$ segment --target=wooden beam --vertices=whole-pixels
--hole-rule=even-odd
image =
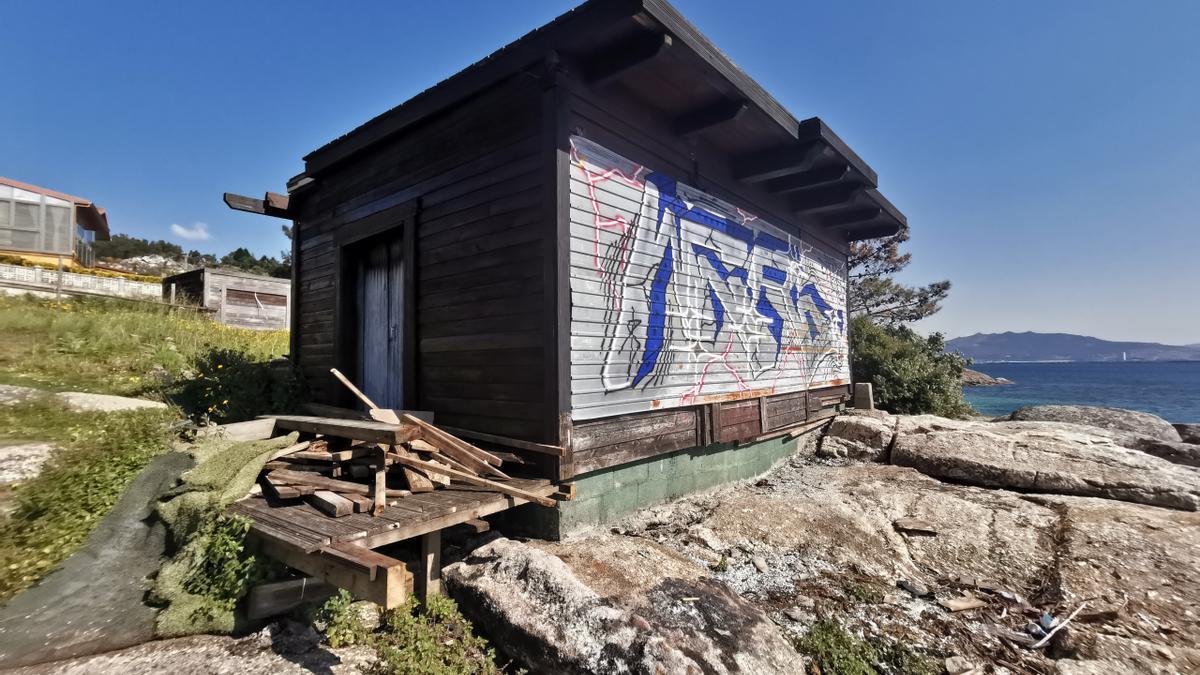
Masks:
[[[366,485],[324,477],[306,472],[300,472],[283,469],[277,469],[268,473],[266,477],[269,482],[276,485],[291,485],[310,486],[317,489],[326,490],[341,493],[349,493],[366,495],[371,493],[371,488]],[[387,489],[387,497],[402,497],[411,495],[411,491],[405,490]]]
[[[423,461],[396,455],[395,458],[397,462],[418,468],[426,469],[439,470],[452,478],[470,484],[486,487],[502,494],[517,497],[549,507],[555,506],[556,502],[552,499],[528,492],[450,468],[435,466]]]
[[[358,598],[373,602],[386,609],[393,609],[403,605],[413,586],[413,576],[403,562],[356,545],[345,543],[338,544],[336,548],[328,547],[309,553],[276,539],[256,535],[254,539],[262,552],[299,571],[321,579],[334,586],[345,589]]]
[[[266,215],[265,201],[263,200],[227,192],[223,196],[223,200],[228,207],[234,210],[242,211],[262,215]]]
[[[400,541],[404,541],[428,532],[444,529],[470,520],[501,512],[526,503],[525,499],[509,496],[499,497],[498,499],[476,506],[438,516],[414,519],[393,529],[376,533],[357,541],[365,546],[375,548]],[[536,489],[543,494],[549,494],[555,490],[554,486],[548,485]]]
[[[818,140],[829,147],[836,155],[845,161],[863,176],[871,188],[878,185],[878,174],[864,161],[835,133],[818,116],[801,121],[798,125],[798,140]]]
[[[222,199],[228,207],[234,210],[286,219],[292,219],[286,207],[289,200],[287,196],[267,192],[267,199],[258,199],[234,193],[225,192]],[[278,207],[283,203],[283,208]]]
[[[826,146],[818,142],[810,141],[735,158],[732,164],[734,178],[741,181],[755,183],[807,171],[825,152]]]
[[[386,447],[382,445],[378,447],[378,456],[373,467],[374,471],[372,486],[371,485],[370,494],[373,499],[372,515],[377,516],[381,515],[385,508],[387,499],[386,476],[387,464],[386,459],[387,452]]]
[[[837,212],[831,213],[821,218],[820,222],[823,227],[830,228],[844,227],[857,223],[864,223],[873,221],[882,214],[882,209],[875,207],[858,207]]]
[[[456,437],[449,433],[410,415],[406,414],[400,417],[402,422],[419,428],[421,437],[436,446],[445,454],[465,465],[482,472],[497,472],[495,468],[502,463],[500,459],[489,453]]]
[[[734,100],[724,99],[681,115],[673,123],[674,132],[678,135],[686,138],[727,124],[735,121],[743,115],[749,108],[749,103],[744,100]]]
[[[310,504],[326,515],[336,518],[350,515],[355,512],[354,502],[333,492],[325,490],[317,490],[306,499]]]
[[[436,425],[441,429],[455,436],[529,451],[558,456],[565,455],[565,449],[561,446],[538,443],[502,436],[444,425]]]
[[[306,416],[273,416],[278,429],[299,431],[339,437],[386,445],[399,445],[418,437],[421,430],[410,424],[399,425],[373,421],[365,421],[329,418]]]
[[[421,550],[419,567],[414,586],[417,597],[422,603],[426,603],[430,594],[441,594],[441,582],[440,578],[441,566],[441,530],[436,530],[421,536]]]
[[[895,224],[880,224],[867,228],[862,228],[847,231],[847,241],[858,241],[891,236],[897,233],[899,229]]]
[[[860,186],[836,184],[827,186],[814,188],[797,193],[789,200],[790,208],[794,213],[803,214],[810,214],[825,211],[846,208],[862,198]]]
[[[333,586],[316,577],[306,577],[299,579],[294,579],[258,585],[250,589],[247,599],[246,610],[247,618],[254,620],[268,618],[286,613],[307,602],[314,602],[328,598],[335,590]]]
[[[858,175],[854,173],[848,164],[840,163],[833,165],[817,168],[791,175],[769,180],[763,186],[766,191],[773,194],[781,194],[799,191],[819,186],[836,183],[852,183],[859,184]]]
[[[646,32],[619,42],[588,58],[583,64],[587,80],[592,86],[600,87],[615,81],[624,75],[653,60],[672,45],[672,38],[664,33],[658,32]]]
[[[267,192],[263,201],[268,212],[273,211],[287,213],[290,201],[289,195]]]

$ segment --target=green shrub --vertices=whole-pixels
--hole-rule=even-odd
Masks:
[[[297,403],[302,393],[299,378],[289,364],[262,361],[234,349],[215,349],[196,358],[194,377],[178,381],[170,397],[196,422],[228,423],[252,419],[259,415],[291,410]]]
[[[245,548],[245,538],[252,524],[249,519],[239,516],[219,515],[210,519],[200,530],[197,536],[203,540],[202,555],[198,563],[184,580],[183,587],[187,592],[210,599],[218,608],[231,610],[253,585],[259,582],[264,573],[256,557]]]
[[[938,675],[943,669],[934,659],[920,654],[893,640],[885,638],[861,638],[849,633],[834,621],[825,619],[815,622],[806,635],[796,640],[795,647],[813,659],[823,675]]]
[[[337,648],[359,644],[368,640],[370,635],[362,623],[357,612],[353,606],[354,600],[351,594],[344,589],[339,589],[338,593],[327,600],[317,612],[315,618],[318,623],[324,626],[325,635],[331,647]]]
[[[473,633],[471,623],[462,616],[453,600],[443,596],[431,595],[425,607],[419,607],[411,597],[405,606],[385,613],[381,630],[371,636],[371,645],[376,651],[378,658],[369,671],[373,675],[423,675],[498,674],[502,671],[495,663],[495,654],[486,641]]]
[[[877,325],[862,316],[852,319],[850,337],[851,375],[854,382],[872,382],[876,404],[881,408],[895,414],[932,414],[947,417],[965,417],[973,411],[963,398],[960,376],[969,361],[957,353],[946,353],[943,337],[936,333],[925,338],[906,326],[886,327]]]

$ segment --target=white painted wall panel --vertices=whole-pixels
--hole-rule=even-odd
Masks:
[[[573,136],[570,170],[571,379],[573,419],[578,420],[842,384],[849,381],[846,324],[846,279],[845,260],[715,198],[634,163],[582,137]]]

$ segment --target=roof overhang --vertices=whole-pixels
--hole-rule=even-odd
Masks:
[[[734,178],[783,197],[798,220],[839,233],[850,241],[896,234],[906,223],[905,216],[877,191],[877,174],[819,118],[798,121],[780,103],[724,55],[670,4],[662,0],[591,0],[304,157],[306,171],[288,182],[289,192],[294,194],[325,172],[370,147],[512,75],[562,59],[592,87],[613,87],[668,119],[675,134],[688,138],[701,138],[716,151],[732,159]]]
[[[94,232],[98,240],[108,240],[111,236],[106,211],[89,200],[46,188],[6,178],[0,176],[0,184],[9,185],[29,192],[33,192],[73,203],[76,208],[76,222],[85,229]]]

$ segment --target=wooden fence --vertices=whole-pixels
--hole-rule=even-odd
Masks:
[[[95,295],[160,301],[162,296],[161,284],[131,280],[123,278],[114,278],[6,264],[0,264],[0,288],[41,293],[59,293],[79,295]]]

